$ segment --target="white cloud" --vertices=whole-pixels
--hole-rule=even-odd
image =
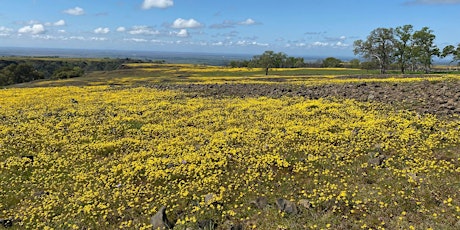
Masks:
[[[244,21],[238,23],[238,24],[243,25],[252,25],[257,23],[253,20],[254,19],[249,18]]]
[[[75,7],[75,8],[68,9],[63,11],[65,13],[70,15],[79,16],[84,14],[85,12],[83,11],[85,10],[79,7]]]
[[[100,28],[96,28],[93,32],[96,34],[107,34],[111,31],[110,30],[109,28],[105,28],[99,27]]]
[[[266,43],[259,43],[254,41],[250,41],[242,40],[244,41],[240,41],[236,42],[236,45],[241,46],[261,46],[266,47],[270,45]]]
[[[118,32],[125,32],[126,30],[126,28],[124,27],[119,27],[115,30]]]
[[[35,35],[37,34],[41,34],[45,33],[45,27],[41,24],[35,24],[31,26],[26,26],[19,29],[18,32],[18,33],[25,34],[31,34]]]
[[[95,41],[106,41],[109,39],[102,37],[92,37],[88,40]]]
[[[233,28],[237,26],[237,25],[241,26],[254,25],[261,24],[250,18],[246,19],[246,20],[238,22],[230,20],[224,20],[222,23],[218,24],[214,24],[210,26],[210,28],[217,29]]]
[[[345,44],[345,43],[338,41],[340,42],[338,42],[334,45],[337,47],[349,47],[350,45],[349,44]]]
[[[181,18],[177,18],[173,23],[171,27],[174,28],[178,29],[193,28],[197,28],[202,27],[202,24],[197,21],[196,20],[192,18],[193,19],[186,20]]]
[[[66,30],[58,30],[59,33],[66,33]]]
[[[66,24],[66,22],[65,21],[61,19],[61,20],[58,21],[52,24],[55,26],[65,26]]]
[[[10,34],[13,30],[9,28],[2,26],[0,26],[0,37],[3,37],[10,36]]]
[[[309,44],[302,42],[298,42],[300,43],[296,43],[295,46],[296,47],[307,47],[308,45]],[[290,45],[287,46],[290,47]]]
[[[224,43],[221,41],[213,43],[210,45],[215,46],[224,46]]]
[[[334,43],[335,42],[344,41],[348,38],[345,36],[335,37],[331,37],[325,36],[323,37],[326,42]]]
[[[316,41],[318,42],[315,42],[311,45],[315,46],[320,47],[325,47],[330,45],[330,44],[326,42],[322,42]]]
[[[165,8],[172,7],[174,4],[173,0],[144,0],[143,4],[142,5],[142,9],[146,9],[157,8]]]
[[[69,40],[78,40],[82,41],[86,39],[82,36],[71,36],[70,38],[69,36]]]
[[[49,22],[45,23],[45,26],[65,26],[66,24],[67,23],[63,20],[58,20],[60,21],[57,21],[53,23]],[[38,23],[33,23],[36,24]]]
[[[124,39],[124,41],[135,42],[146,42],[149,40],[137,38],[126,38],[128,39]]]
[[[181,29],[177,34],[178,37],[189,37],[188,31],[185,29]]]
[[[135,26],[127,33],[134,35],[156,35],[160,34],[160,32],[151,28],[147,26]]]

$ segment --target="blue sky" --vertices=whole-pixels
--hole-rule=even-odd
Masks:
[[[460,43],[460,35],[458,28],[460,21],[460,0],[264,0],[83,0],[0,0],[0,47],[84,48],[91,49],[172,51],[218,53],[258,54],[266,50],[286,53],[290,55],[353,56],[352,45],[354,40],[365,39],[371,30],[380,27],[395,27],[411,23],[417,29],[426,26],[430,27],[436,36],[436,43],[441,48],[449,44],[455,45]]]

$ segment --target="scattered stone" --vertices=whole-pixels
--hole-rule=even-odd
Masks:
[[[34,161],[34,156],[32,155],[23,155],[22,158],[24,158],[29,159],[32,164]]]
[[[229,220],[225,221],[221,229],[232,230],[243,230],[243,225],[240,223],[236,223],[236,224]]]
[[[418,175],[417,177],[416,173],[413,173],[411,172],[407,174],[413,181],[418,181]]]
[[[0,225],[6,228],[12,227],[13,225],[14,220],[12,218],[9,218],[5,219],[0,219]]]
[[[288,214],[297,214],[298,212],[298,210],[296,204],[288,200],[282,198],[278,198],[276,201],[276,203],[280,211],[282,211]]]
[[[238,224],[233,226],[232,226],[228,229],[231,230],[243,230],[243,225],[242,224]]]
[[[264,209],[268,204],[268,201],[266,197],[259,197],[255,200],[250,202],[250,204],[251,204],[260,209]]]
[[[375,166],[382,166],[386,158],[384,155],[378,155],[377,157],[373,157],[370,159],[368,161],[369,164]]]
[[[183,90],[189,93],[198,93],[204,96],[222,97],[227,96],[236,96],[240,97],[249,96],[264,96],[276,98],[287,95],[297,95],[312,99],[329,97],[350,98],[362,101],[369,101],[369,100],[392,104],[400,108],[409,109],[417,112],[432,113],[438,115],[447,115],[455,113],[460,113],[460,110],[452,110],[453,107],[460,108],[459,103],[460,92],[458,90],[460,87],[460,81],[442,82],[437,82],[428,81],[424,82],[413,82],[402,85],[397,83],[369,83],[363,84],[363,82],[350,84],[329,84],[318,86],[297,86],[281,85],[275,84],[262,86],[254,84],[223,84],[219,85],[211,84],[171,85],[151,85],[155,88],[172,90],[171,89]],[[443,100],[447,101],[452,98],[456,104],[451,104],[449,108],[440,107],[439,101]],[[416,75],[405,75],[400,78],[406,78],[421,77]],[[387,75],[382,75],[377,77],[384,79],[393,76]],[[374,78],[373,77],[365,76],[353,76],[357,78],[363,77],[363,79]],[[416,103],[407,103],[411,101]]]
[[[213,230],[217,228],[217,223],[215,223],[215,221],[211,219],[207,219],[199,221],[198,220],[197,224],[199,228],[199,229],[206,230]]]
[[[206,205],[208,205],[212,204],[216,202],[216,195],[214,193],[210,193],[206,195],[204,200]]]
[[[298,204],[303,207],[307,209],[309,209],[313,206],[311,204],[308,200],[304,199],[302,199],[298,201]]]
[[[50,194],[48,191],[39,191],[33,194],[37,197],[42,197],[46,196]]]
[[[154,230],[158,230],[171,229],[175,226],[167,219],[166,211],[166,207],[164,206],[162,206],[158,212],[151,218],[150,222],[152,225],[152,229]]]

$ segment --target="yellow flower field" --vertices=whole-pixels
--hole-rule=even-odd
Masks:
[[[454,229],[460,225],[460,166],[459,162],[460,120],[445,121],[433,115],[420,115],[406,111],[399,111],[381,104],[342,99],[328,99],[308,100],[302,97],[284,97],[275,99],[266,97],[241,98],[229,97],[219,99],[207,97],[190,97],[182,92],[139,87],[88,86],[84,87],[72,87],[0,89],[0,218],[14,219],[14,229],[151,229],[149,220],[163,205],[167,206],[168,218],[176,224],[176,229],[195,228],[198,220],[213,219],[222,227],[226,222],[241,223],[245,228],[266,229],[399,229]],[[299,208],[301,212],[295,215],[278,211],[274,202],[278,197],[296,202],[307,200],[312,206]],[[269,207],[259,209],[250,203],[258,197],[267,197]],[[206,194],[213,194],[215,202],[205,202]]]

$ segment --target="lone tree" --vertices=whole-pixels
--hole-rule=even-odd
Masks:
[[[430,72],[430,71],[433,60],[432,59],[433,56],[439,56],[440,54],[439,48],[433,43],[436,37],[433,33],[433,31],[427,27],[423,27],[421,30],[417,31],[413,34],[413,40],[414,44],[413,49],[413,56],[419,63],[423,65],[426,74]]]
[[[257,55],[253,57],[252,62],[254,67],[258,67],[266,69],[265,70],[265,75],[268,75],[269,69],[270,68],[279,68],[283,67],[283,63],[285,63],[287,58],[287,55],[283,53],[276,53],[273,51],[266,51],[261,55]]]
[[[355,55],[361,55],[365,58],[371,61],[376,60],[379,64],[381,73],[385,74],[392,61],[394,57],[395,50],[394,37],[394,30],[386,28],[377,28],[371,32],[366,41],[360,40],[354,41],[354,51]]]

